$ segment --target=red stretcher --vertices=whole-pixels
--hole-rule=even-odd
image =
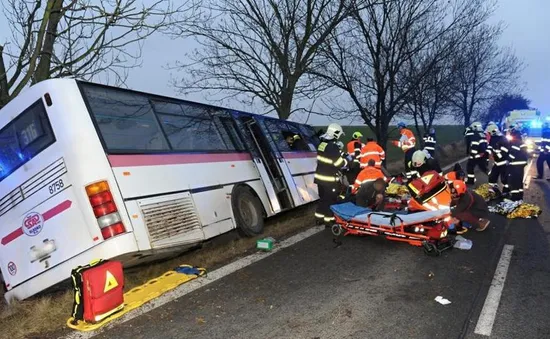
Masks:
[[[409,190],[415,195],[408,203],[408,211],[397,210],[389,211],[374,211],[368,208],[358,206],[350,202],[330,206],[335,218],[335,223],[331,229],[337,244],[341,244],[340,237],[350,235],[360,235],[381,236],[392,241],[406,242],[411,245],[423,247],[425,253],[430,256],[439,256],[444,251],[453,247],[454,241],[447,232],[451,214],[450,206],[451,198],[450,190],[442,176],[429,173],[423,177],[415,180],[408,185]]]

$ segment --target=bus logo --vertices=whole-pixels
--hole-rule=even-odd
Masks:
[[[39,234],[42,230],[43,228],[44,220],[43,216],[39,213],[35,212],[31,212],[24,217],[22,230],[25,234],[29,236],[35,236]]]
[[[17,268],[15,264],[15,263],[10,261],[7,266],[9,274],[13,276],[15,276],[17,272]]]

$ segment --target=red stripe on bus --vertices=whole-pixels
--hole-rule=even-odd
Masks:
[[[251,156],[246,153],[223,153],[213,154],[208,153],[204,154],[176,154],[132,155],[109,155],[108,158],[112,167],[120,167],[165,165],[198,163],[219,162],[242,161],[251,160]]]
[[[42,215],[44,222],[60,214],[66,210],[69,209],[72,204],[71,200],[66,200],[51,209],[43,213]],[[1,244],[6,245],[20,236],[24,234],[22,227],[15,230],[3,238],[2,237]]]
[[[312,158],[317,156],[317,153],[315,152],[283,152],[283,157],[286,159],[308,158]]]

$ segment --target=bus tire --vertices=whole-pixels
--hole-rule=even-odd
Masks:
[[[263,233],[264,225],[264,221],[263,208],[261,202],[251,190],[251,189],[245,186],[237,186],[233,189],[232,196],[232,207],[237,227],[239,232],[248,237],[253,237]]]

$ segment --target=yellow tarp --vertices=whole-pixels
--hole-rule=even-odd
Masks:
[[[204,275],[207,271],[203,268],[197,268],[201,271],[199,275],[191,275],[175,272],[177,271],[169,271],[157,278],[150,280],[144,284],[134,288],[124,294],[124,308],[120,311],[95,324],[86,323],[79,320],[77,324],[73,324],[74,319],[72,317],[68,319],[67,326],[76,330],[83,331],[88,331],[95,330],[120,317],[132,310],[135,309],[157,297],[189,281]],[[191,267],[193,266],[182,265],[179,267]]]

